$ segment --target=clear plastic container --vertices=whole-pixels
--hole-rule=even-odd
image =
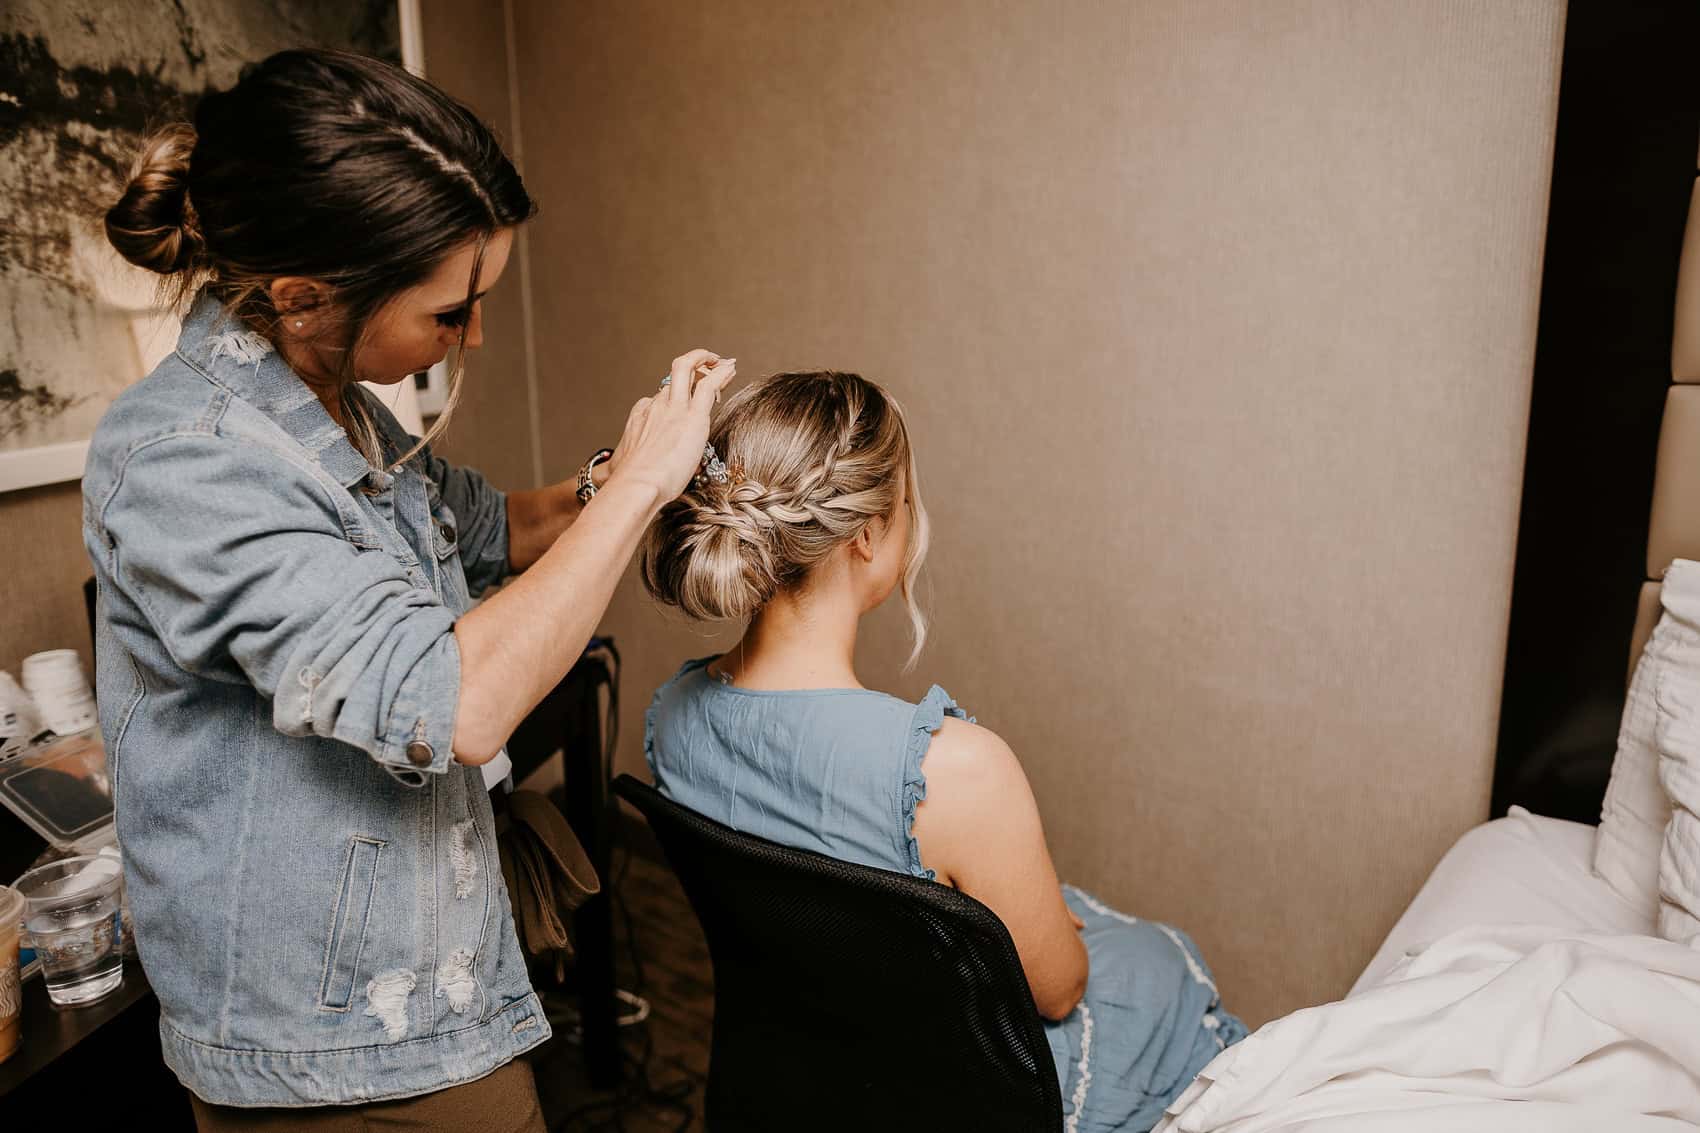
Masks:
[[[113,802],[104,749],[97,731],[61,739],[25,752],[0,765],[0,801],[58,850],[90,854],[114,841]]]

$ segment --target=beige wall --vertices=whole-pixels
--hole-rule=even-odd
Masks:
[[[505,490],[539,485],[532,378],[527,366],[530,332],[524,299],[530,232],[522,230],[507,270],[483,306],[485,345],[469,357],[460,400],[451,431],[435,447],[445,458],[473,464]],[[426,0],[422,12],[426,26],[424,67],[428,76],[465,102],[497,132],[509,154],[521,158],[511,108],[506,29],[502,3],[470,4]]]
[[[1125,909],[1185,926],[1215,964],[1227,1002],[1254,1022],[1343,992],[1451,839],[1486,816],[1515,534],[1563,17],[1560,0],[1411,4],[1396,0],[853,3],[508,0],[527,181],[546,210],[529,231],[543,474],[558,479],[605,441],[678,351],[699,344],[737,355],[744,375],[809,365],[856,369],[889,385],[910,407],[937,542],[929,567],[937,634],[916,675],[901,677],[902,619],[894,608],[877,615],[860,658],[864,681],[912,696],[939,681],[1022,754],[1062,873]],[[719,642],[651,608],[628,578],[606,620],[628,660],[621,769],[640,768],[641,713],[653,685]],[[445,38],[454,5],[427,5],[427,59],[444,82],[488,83],[504,59],[485,39]],[[528,389],[494,373],[486,403],[508,417]],[[462,453],[502,460],[507,426]]]

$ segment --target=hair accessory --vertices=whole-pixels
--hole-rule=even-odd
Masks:
[[[703,470],[693,479],[699,487],[706,482],[724,485],[730,483],[730,477],[727,465],[719,458],[713,444],[705,444],[701,465]]]

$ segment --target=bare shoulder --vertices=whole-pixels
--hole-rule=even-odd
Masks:
[[[994,758],[1014,755],[1006,742],[989,728],[958,717],[945,717],[928,748],[927,756],[929,760],[942,755],[946,761],[974,758]]]
[[[924,863],[949,883],[961,888],[979,885],[988,861],[987,846],[1021,842],[1017,832],[1036,826],[1033,796],[1021,766],[1010,746],[991,729],[960,719],[947,718],[932,740],[921,766],[927,782],[925,798],[916,811],[913,833],[919,843]]]
[[[936,794],[956,797],[969,796],[983,797],[986,793],[1007,790],[1016,780],[1025,788],[1025,778],[1014,752],[998,734],[981,725],[950,716],[935,734],[922,764],[929,783],[929,799]]]

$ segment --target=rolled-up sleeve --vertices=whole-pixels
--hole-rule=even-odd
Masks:
[[[436,485],[443,501],[456,516],[460,557],[469,592],[475,596],[505,580],[509,574],[509,534],[506,496],[475,470],[452,465],[428,452],[424,454],[427,475]]]
[[[101,512],[113,578],[140,606],[175,663],[192,674],[251,685],[272,702],[273,724],[284,735],[333,738],[366,752],[404,783],[416,785],[449,768],[460,684],[460,656],[453,632],[454,616],[428,588],[415,585],[400,562],[373,539],[364,545],[355,512],[339,510],[333,485],[279,452],[214,434],[195,433],[150,442],[130,454]]]

